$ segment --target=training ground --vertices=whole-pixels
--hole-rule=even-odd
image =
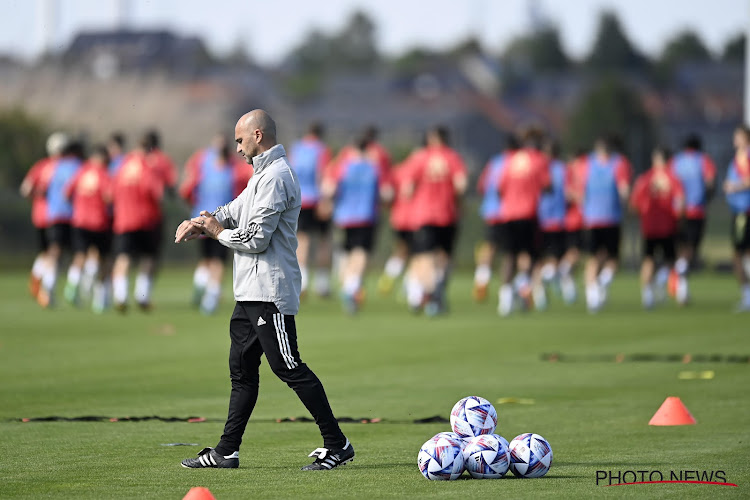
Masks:
[[[308,422],[275,423],[276,419],[308,415],[296,396],[262,364],[260,398],[245,436],[239,470],[186,470],[179,461],[218,441],[226,412],[230,386],[227,367],[229,299],[214,317],[205,317],[190,308],[191,269],[165,269],[156,285],[154,312],[146,315],[134,310],[124,317],[111,312],[100,316],[62,304],[54,311],[40,310],[27,295],[25,272],[4,271],[0,280],[0,438],[0,498],[137,498],[180,499],[193,486],[207,486],[217,499],[272,498],[513,498],[652,497],[667,498],[748,497],[750,490],[750,364],[736,360],[750,354],[750,314],[732,314],[738,294],[735,282],[727,275],[701,274],[693,282],[694,305],[681,311],[670,303],[653,312],[642,312],[635,275],[621,275],[613,283],[610,305],[596,317],[585,313],[582,303],[568,308],[553,300],[549,311],[498,319],[494,300],[477,305],[470,301],[470,275],[458,274],[451,288],[451,314],[437,319],[410,315],[396,297],[378,298],[373,282],[368,285],[368,300],[359,317],[346,317],[336,301],[306,300],[298,317],[302,357],[322,379],[337,417],[383,419],[380,423],[342,423],[357,451],[355,462],[332,472],[302,473],[309,452],[322,444],[315,425]],[[496,406],[499,416],[498,432],[509,439],[523,432],[538,432],[552,444],[555,462],[547,476],[539,479],[466,480],[430,483],[420,475],[416,462],[420,445],[437,432],[449,430],[448,423],[413,423],[437,415],[447,419],[454,402],[467,395],[480,395],[495,403],[502,398],[517,398]],[[739,487],[698,484],[643,484],[609,487],[596,483],[597,471],[657,471],[667,475],[671,471],[723,471],[727,481]],[[667,396],[678,396],[697,420],[697,425],[655,428],[647,423]],[[100,421],[20,421],[51,416],[69,417],[98,416]],[[151,416],[206,419],[199,422],[122,419]],[[542,361],[543,353],[561,353],[559,362]],[[691,354],[694,362],[682,363],[683,354]],[[191,446],[162,446],[171,443],[196,443]],[[716,353],[714,361],[694,361]]]

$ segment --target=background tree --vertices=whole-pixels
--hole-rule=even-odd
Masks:
[[[650,163],[650,154],[656,139],[656,131],[652,120],[646,112],[637,93],[613,75],[602,80],[585,94],[570,117],[567,126],[567,132],[564,137],[564,144],[567,151],[572,152],[582,149],[589,150],[597,138],[603,135],[616,134],[623,139],[624,152],[632,161],[636,170],[644,170]]]
[[[589,69],[597,71],[637,71],[647,69],[649,65],[649,61],[631,42],[627,36],[615,12],[605,12],[601,14],[596,36],[592,50],[586,61],[586,65]]]
[[[745,55],[746,39],[744,33],[740,33],[729,39],[724,48],[722,55],[722,60],[729,62],[745,62]]]
[[[30,166],[45,155],[44,145],[46,140],[47,132],[41,122],[20,109],[0,111],[0,188],[17,189]]]
[[[535,72],[564,71],[571,66],[570,60],[565,52],[561,42],[558,27],[547,25],[530,34],[517,37],[510,43],[503,56],[503,62],[512,67],[516,66],[525,67]]]

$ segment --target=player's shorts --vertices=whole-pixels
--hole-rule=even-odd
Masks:
[[[344,248],[347,252],[357,248],[363,249],[364,251],[369,252],[374,248],[375,226],[359,226],[357,227],[350,227],[344,228],[345,235]]]
[[[36,233],[37,231],[37,235],[38,247],[40,252],[44,252],[48,249],[49,245],[49,241],[47,235],[47,228],[37,228]]]
[[[161,230],[160,226],[154,229],[133,231],[114,235],[114,251],[115,255],[125,254],[131,257],[137,257],[141,256],[154,257],[158,256],[160,248]]]
[[[539,231],[537,219],[524,219],[520,220],[515,220],[506,222],[503,229],[504,237],[501,249],[513,255],[517,255],[521,253],[527,253],[534,258],[537,253]]]
[[[71,243],[71,226],[67,223],[60,223],[49,226],[46,230],[46,236],[48,245],[56,244],[65,249],[69,248]]]
[[[85,229],[73,227],[72,232],[72,238],[73,250],[76,252],[86,252],[93,247],[97,249],[100,255],[106,255],[110,252],[112,244],[112,234],[108,231],[90,231]]]
[[[414,234],[414,238],[413,249],[414,253],[423,253],[441,250],[447,254],[452,255],[454,247],[456,231],[456,227],[452,225],[450,226],[424,226],[419,228]]]
[[[578,250],[583,249],[584,245],[584,235],[582,230],[576,230],[572,231],[566,231],[566,250],[574,249]]]
[[[547,257],[552,257],[559,260],[565,253],[567,249],[567,232],[560,230],[562,231],[542,231],[541,236],[541,244],[540,255]]]
[[[394,239],[397,241],[402,241],[410,251],[413,246],[414,231],[402,230],[394,230]]]
[[[644,257],[656,258],[661,257],[666,262],[674,262],[676,258],[675,241],[674,237],[667,237],[665,238],[644,238],[643,243],[643,248],[642,252]]]
[[[621,235],[621,229],[619,225],[616,226],[598,227],[587,230],[587,249],[589,253],[594,254],[605,250],[610,258],[619,258]]]
[[[312,233],[315,232],[322,234],[328,233],[330,226],[330,221],[320,219],[315,208],[302,208],[300,212],[298,220],[298,232]]]
[[[750,214],[734,214],[732,222],[732,228],[731,238],[734,249],[739,252],[744,252],[750,250]]]
[[[201,238],[200,249],[200,254],[202,259],[218,259],[224,261],[227,259],[229,249],[218,241],[209,237]]]
[[[698,248],[703,238],[705,225],[705,219],[699,219],[686,219],[682,221],[678,229],[677,236],[677,242],[684,245],[687,245],[693,248]]]
[[[505,229],[505,223],[495,223],[493,224],[487,224],[485,227],[485,240],[493,245],[498,248],[501,248],[506,238]]]

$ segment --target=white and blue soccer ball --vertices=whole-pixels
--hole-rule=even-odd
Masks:
[[[507,446],[499,440],[497,436],[493,434],[488,434],[475,437],[468,440],[463,452],[465,468],[474,479],[497,479],[503,477],[509,469],[510,461],[510,455]]]
[[[421,448],[418,455],[418,465],[421,473],[429,480],[454,480],[461,476],[464,470],[464,461],[462,447],[460,443],[452,439],[445,437],[440,437],[431,439],[424,443]]]
[[[509,451],[509,442],[504,437],[500,435],[495,433],[496,434],[491,434],[495,437],[502,443],[503,443],[507,450],[508,449]]]
[[[451,412],[450,423],[453,431],[459,436],[463,438],[467,438],[494,433],[497,426],[497,412],[491,403],[486,399],[476,396],[471,396],[462,399],[455,404]]]
[[[437,434],[431,439],[438,439],[442,437],[445,438],[451,439],[455,441],[463,448],[466,446],[467,441],[454,432],[441,432]]]
[[[553,458],[553,453],[550,445],[541,435],[530,433],[527,433],[516,436],[509,444],[510,457],[510,469],[515,476],[523,478],[538,478],[544,476],[549,470],[551,466]]]

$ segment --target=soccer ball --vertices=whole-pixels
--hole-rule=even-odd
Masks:
[[[443,437],[439,437],[436,439],[431,439],[424,443],[421,448],[418,455],[418,465],[420,470],[424,477],[430,480],[454,480],[461,476],[464,470],[464,462],[462,448],[459,442],[449,438]]]
[[[553,454],[549,444],[541,435],[530,433],[526,433],[517,436],[511,441],[509,446],[510,456],[510,469],[515,476],[525,478],[536,478],[544,476],[549,470],[551,466],[553,458]]]
[[[497,414],[495,409],[489,401],[483,398],[476,396],[471,396],[462,399],[455,404],[451,412],[450,421],[453,431],[459,436],[463,438],[469,438],[481,435],[490,434],[494,433],[497,425]]]
[[[451,439],[457,442],[462,448],[462,449],[466,446],[467,442],[465,439],[459,436],[454,432],[441,432],[432,437],[433,440],[441,438],[441,437]]]
[[[510,461],[510,457],[507,446],[500,441],[495,435],[489,434],[475,437],[470,439],[465,446],[463,455],[465,468],[473,478],[480,479],[497,479],[503,477],[509,468]]]
[[[502,443],[506,446],[504,447],[509,450],[509,442],[504,437],[499,435],[500,434],[491,434],[495,437]]]

